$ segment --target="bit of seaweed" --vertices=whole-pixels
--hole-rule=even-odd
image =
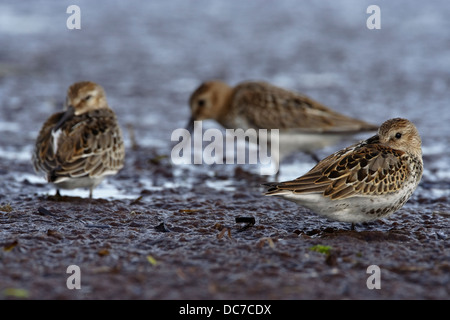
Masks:
[[[236,223],[247,223],[243,227],[238,230],[238,232],[241,232],[246,230],[253,226],[256,222],[255,218],[253,217],[236,217],[235,220]]]
[[[165,222],[163,222],[158,225],[154,227],[155,230],[159,232],[171,232],[171,231],[165,224]]]

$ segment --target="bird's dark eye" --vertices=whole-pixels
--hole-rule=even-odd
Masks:
[[[205,100],[201,99],[200,101],[199,99],[197,103],[198,107],[202,107],[205,106]]]
[[[400,139],[402,136],[403,135],[399,132],[397,133],[396,133],[395,137],[396,139]]]
[[[88,95],[83,99],[86,101],[87,101],[92,98],[92,95]]]

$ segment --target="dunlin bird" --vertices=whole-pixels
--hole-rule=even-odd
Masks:
[[[322,160],[306,174],[294,180],[278,183],[268,183],[269,188],[265,195],[280,195],[305,207],[318,214],[330,219],[345,222],[351,222],[354,229],[354,223],[370,221],[386,217],[401,208],[409,199],[421,180],[423,168],[421,145],[421,139],[417,130],[413,123],[405,119],[395,118],[383,123],[375,136],[337,152]]]
[[[124,165],[125,150],[121,130],[118,124],[114,111],[109,108],[103,88],[98,84],[91,82],[78,82],[69,87],[65,104],[65,111],[54,114],[44,123],[36,141],[33,157],[33,162],[36,172],[43,173],[46,177],[47,181],[55,185],[59,196],[59,189],[89,188],[91,199],[93,190],[106,176],[116,174]]]
[[[283,89],[264,82],[244,82],[232,88],[222,81],[210,81],[204,83],[194,91],[190,98],[191,118],[187,127],[191,130],[194,121],[199,120],[214,119],[227,129],[279,129],[279,152],[278,157],[280,162],[287,155],[297,151],[301,151],[313,155],[313,151],[334,144],[351,135],[366,131],[376,131],[379,127],[364,121],[349,117],[334,111],[314,100],[301,94]]]

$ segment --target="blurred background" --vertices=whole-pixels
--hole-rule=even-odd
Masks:
[[[117,113],[125,134],[127,147],[131,145],[127,128],[132,125],[138,146],[152,148],[160,154],[170,155],[171,146],[170,135],[175,128],[184,127],[189,116],[188,101],[190,94],[202,81],[219,78],[233,85],[245,80],[263,80],[307,95],[340,112],[378,124],[391,117],[405,117],[414,122],[422,135],[426,169],[426,182],[445,183],[445,187],[436,187],[445,193],[450,179],[449,163],[450,115],[448,104],[450,80],[450,20],[450,4],[445,0],[412,4],[408,1],[309,1],[283,0],[211,1],[207,0],[135,1],[99,1],[26,1],[1,3],[0,11],[0,160],[24,163],[25,174],[33,174],[29,161],[34,141],[43,122],[49,115],[60,110],[69,84],[83,80],[96,81],[105,88],[110,105]],[[65,26],[69,15],[65,10],[74,3],[81,8],[81,30],[70,30]],[[372,3],[381,8],[381,30],[368,30],[366,22],[370,15],[365,12]],[[298,163],[291,171],[285,168],[282,178],[296,178],[313,164],[309,158],[297,155],[307,165],[298,170]],[[12,168],[5,163],[6,171],[1,172],[6,179]],[[339,146],[324,150],[321,156],[336,150]],[[203,128],[220,126],[208,121]]]

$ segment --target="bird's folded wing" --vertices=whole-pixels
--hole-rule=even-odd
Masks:
[[[299,132],[316,133],[355,133],[355,132],[376,130],[377,126],[338,113],[307,97],[294,92],[282,89],[263,82],[247,82],[239,85],[234,89],[233,104],[232,108],[238,116],[243,116],[248,120],[251,127],[258,129],[291,129]]]
[[[315,193],[320,193],[332,199],[343,199],[360,194],[371,195],[375,195],[384,194],[397,191],[402,187],[409,171],[407,163],[403,157],[403,152],[379,145],[366,145],[352,151],[350,148],[345,149],[349,152],[334,154],[323,160],[306,174],[294,180],[271,185],[266,195],[290,193],[296,194]]]
[[[45,160],[38,164],[38,167],[52,176],[55,182],[60,178],[69,177],[100,176],[109,172],[115,172],[123,167],[124,152],[124,147],[120,130],[115,117],[110,110],[97,110],[97,117],[91,117],[87,114],[71,119],[61,127],[61,133],[58,137],[56,154],[53,153],[53,142],[51,129],[47,129],[40,134],[39,138],[48,142],[39,151],[40,157]]]

